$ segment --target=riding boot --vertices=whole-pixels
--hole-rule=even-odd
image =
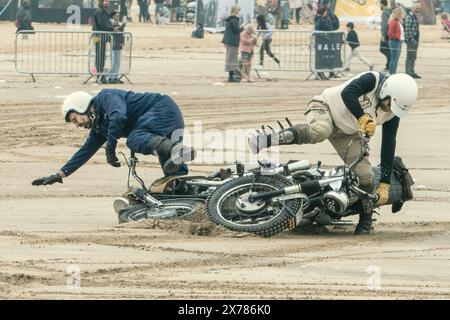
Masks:
[[[196,152],[194,148],[185,146],[182,143],[176,142],[164,137],[157,136],[152,138],[149,145],[151,153],[163,158],[168,159],[163,165],[163,171],[168,175],[178,172],[185,162],[194,160],[196,156]]]
[[[264,132],[256,135],[249,136],[248,141],[249,146],[253,153],[256,154],[262,150],[274,146],[282,145],[301,144],[310,143],[310,126],[307,124],[298,124],[282,130],[268,134]]]
[[[359,200],[360,204],[358,205],[359,217],[359,221],[355,229],[354,234],[355,235],[365,235],[370,234],[373,230],[372,224],[373,206],[373,202],[371,201]]]

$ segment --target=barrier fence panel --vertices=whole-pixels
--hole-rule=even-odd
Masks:
[[[309,62],[310,48],[309,50],[311,32],[307,31],[272,30],[269,31],[260,30],[261,36],[258,40],[258,45],[255,49],[254,54],[254,65],[259,69],[270,71],[276,70],[293,71],[310,71]],[[271,39],[263,40],[266,35],[269,37],[268,33],[272,34]]]
[[[339,72],[345,70],[345,34],[342,32],[322,32],[300,31],[278,30],[273,30],[269,31],[259,31],[263,35],[259,39],[259,43],[254,52],[255,57],[253,59],[256,72],[259,74],[259,70],[276,71],[286,71],[309,72],[308,78],[314,75],[318,78],[318,73],[323,72]],[[264,41],[264,34],[271,33],[271,39]]]
[[[132,38],[131,33],[113,32],[92,32],[90,40],[91,44],[89,47],[89,64],[88,62],[89,71],[92,77],[97,77],[97,81],[103,82],[106,79],[111,79],[120,80],[123,76],[130,82],[131,82],[127,76],[130,72],[131,68]]]
[[[105,79],[115,79],[120,80],[123,76],[129,81],[128,76],[131,68],[132,33],[89,32],[79,31],[22,31],[16,34],[15,43],[15,68],[18,73],[26,74],[35,82],[35,75],[41,74],[60,75],[85,75],[90,77],[85,82],[94,77],[98,83]]]
[[[311,51],[310,56],[310,68],[311,74],[308,78],[312,75],[319,79],[319,73],[328,72],[341,72],[345,70],[346,49],[345,40],[345,33],[336,31],[316,31],[311,33],[310,48]]]

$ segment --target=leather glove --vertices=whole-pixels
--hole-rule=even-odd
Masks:
[[[121,165],[116,155],[115,150],[114,150],[107,148],[106,149],[106,155],[107,161],[111,166],[116,167],[120,167]]]
[[[379,197],[378,201],[377,201],[376,205],[379,206],[385,205],[388,201],[389,195],[390,184],[384,183],[380,183],[375,192]]]
[[[37,179],[32,182],[32,185],[36,186],[45,185],[51,185],[57,182],[59,183],[63,183],[62,177],[57,173],[55,174],[50,176]]]
[[[358,121],[359,126],[362,132],[368,136],[371,137],[375,134],[376,128],[376,124],[370,116],[366,114],[365,114],[359,118]]]

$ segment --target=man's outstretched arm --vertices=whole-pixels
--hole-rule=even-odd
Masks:
[[[105,143],[106,139],[104,137],[95,134],[91,131],[90,135],[84,144],[72,157],[56,174],[50,176],[37,179],[32,182],[32,185],[38,186],[41,185],[48,185],[53,184],[57,182],[62,183],[62,178],[70,175],[73,173],[86,163],[101,147]]]

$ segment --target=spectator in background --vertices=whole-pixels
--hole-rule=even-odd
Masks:
[[[441,23],[443,26],[445,31],[447,31],[447,33],[450,33],[450,22],[448,13],[444,12],[441,15]]]
[[[165,2],[165,0],[156,0],[154,1],[155,5],[155,21],[158,22],[158,18],[161,13],[163,7]]]
[[[323,6],[325,6],[327,10],[327,14],[326,19],[328,19],[332,28],[332,31],[338,30],[340,26],[340,22],[339,19],[330,8],[331,4],[330,4],[329,0],[322,0]]]
[[[402,22],[404,14],[401,7],[398,7],[393,10],[389,21],[388,28],[388,32],[390,52],[391,57],[389,67],[389,71],[391,74],[395,74],[397,69],[398,61],[400,56],[402,43],[404,40],[404,30],[401,22]]]
[[[180,4],[180,0],[171,0],[170,9],[171,13],[170,20],[172,22],[178,22],[178,18],[177,14],[179,10]]]
[[[441,0],[442,7],[444,12],[447,12],[445,13],[450,14],[450,0]]]
[[[281,27],[281,4],[282,0],[275,0],[275,3],[272,8],[272,13],[274,14],[275,18],[275,27],[276,29],[280,29]]]
[[[96,31],[101,32],[111,32],[120,30],[112,25],[109,14],[107,10],[109,7],[109,0],[100,0],[98,4],[99,8],[95,11],[93,29],[94,33],[92,39],[95,44],[96,58],[95,64],[96,68],[97,78],[97,82],[103,83],[107,83],[107,80],[104,74],[104,68],[106,56],[106,45],[110,38],[110,33],[95,33]]]
[[[381,19],[381,35],[380,46],[379,50],[386,58],[385,72],[389,71],[390,56],[390,52],[388,34],[387,36],[389,18],[392,12],[393,11],[389,8],[387,0],[381,0],[380,3],[380,8],[382,12]]]
[[[120,22],[120,15],[118,11],[114,11],[110,14],[112,21],[111,19],[112,26],[118,30],[119,32],[112,34],[111,53],[111,69],[109,73],[109,77],[108,82],[111,83],[124,83],[119,77],[120,73],[121,55],[121,51],[123,47],[124,41],[124,37],[123,32],[125,27],[125,23]]]
[[[145,23],[150,22],[150,17],[148,9],[149,5],[149,0],[138,0],[139,10],[139,22],[141,22],[141,21]]]
[[[17,28],[16,33],[17,33],[24,30],[34,30],[33,26],[32,25],[32,20],[30,10],[30,2],[27,0],[23,1],[22,2],[22,3],[16,14],[16,19],[15,24]]]
[[[368,66],[370,71],[374,70],[373,69],[373,64],[360,53],[360,45],[357,33],[354,29],[354,23],[352,22],[348,22],[346,26],[348,31],[347,37],[346,38],[346,42],[350,45],[351,49],[347,57],[347,62],[345,68],[346,71],[350,71],[351,63],[352,58],[355,56],[361,61]]]
[[[322,6],[317,10],[317,14],[315,17],[314,27],[315,31],[332,31],[332,26],[330,22],[326,17],[328,16],[327,8],[323,6]],[[323,80],[329,80],[329,79],[325,74],[324,72],[318,72],[317,74],[320,79]]]
[[[331,31],[333,30],[333,26],[331,24],[329,19],[327,19],[328,13],[327,8],[325,7],[320,7],[317,12],[317,14],[315,18],[314,26],[315,31]]]
[[[281,63],[279,59],[272,53],[271,48],[272,39],[273,31],[273,26],[268,23],[263,15],[258,15],[257,18],[257,22],[258,38],[261,34],[262,38],[262,43],[260,49],[260,59],[259,66],[262,67],[264,63],[264,51],[278,64],[279,69],[281,69]]]
[[[241,34],[240,39],[240,47],[239,49],[241,53],[242,63],[241,75],[241,79],[245,79],[249,82],[254,82],[251,78],[251,62],[253,55],[253,50],[257,43],[257,37],[255,37],[255,32],[253,27],[251,24],[247,24]]]
[[[128,20],[128,9],[126,4],[126,0],[120,0],[120,21],[124,22]],[[124,18],[125,16],[125,20]]]
[[[268,12],[267,5],[267,0],[256,0],[256,12],[255,10],[256,16],[261,15],[267,16]]]
[[[421,78],[415,71],[415,61],[416,61],[420,35],[419,28],[419,23],[417,17],[421,9],[421,5],[418,3],[414,3],[412,10],[408,11],[403,21],[404,25],[404,34],[405,40],[407,47],[407,53],[405,67],[405,72],[414,78]]]
[[[225,71],[229,73],[228,82],[239,82],[238,67],[238,57],[240,41],[240,32],[241,32],[239,15],[241,10],[240,6],[235,4],[231,8],[230,15],[226,18],[225,23],[226,23],[224,36],[222,41],[226,48],[226,60]]]
[[[303,3],[303,1],[301,0],[295,0],[293,9],[294,8],[296,23],[299,24],[300,24],[300,14],[302,9]]]
[[[318,12],[319,6],[319,0],[312,0],[311,3],[311,11],[314,17],[315,16],[316,16]]]
[[[164,5],[161,9],[160,12],[159,16],[158,16],[156,21],[158,25],[159,24],[164,25],[169,23],[170,21],[171,12],[170,11],[168,7]]]
[[[281,2],[280,0],[280,4],[281,18],[280,16],[281,22],[281,29],[288,29],[288,28],[290,21],[290,11],[289,2],[286,0],[282,0]]]

